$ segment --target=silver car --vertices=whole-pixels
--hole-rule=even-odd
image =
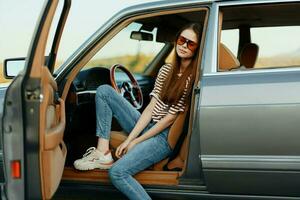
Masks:
[[[2,199],[33,199],[68,198],[111,199],[124,198],[113,186],[109,179],[107,170],[95,170],[87,172],[76,171],[71,164],[81,156],[87,147],[95,145],[95,104],[94,100],[96,89],[103,84],[110,84],[117,90],[125,90],[123,94],[131,103],[137,100],[136,108],[141,112],[149,102],[149,97],[159,68],[169,60],[173,52],[175,33],[187,23],[196,22],[202,26],[200,49],[198,57],[198,69],[191,100],[190,108],[178,116],[171,128],[168,140],[173,152],[171,156],[136,175],[137,180],[142,183],[153,199],[296,199],[300,196],[300,25],[300,0],[237,0],[215,1],[211,0],[161,1],[142,4],[124,9],[109,20],[90,37],[62,64],[56,59],[61,38],[72,0],[65,0],[56,29],[50,53],[46,55],[45,51],[51,24],[58,2],[57,0],[47,0],[38,23],[26,58],[7,59],[4,66],[6,77],[14,78],[8,88],[2,88],[0,94],[4,98],[2,120],[3,171],[1,193]],[[111,148],[115,148],[126,138],[117,122],[113,120]],[[133,90],[126,90],[128,85],[133,85]]]

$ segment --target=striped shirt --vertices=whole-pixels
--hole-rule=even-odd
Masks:
[[[185,100],[188,86],[190,82],[191,77],[189,76],[186,81],[186,85],[183,94],[179,100],[174,104],[170,105],[165,104],[161,99],[161,96],[160,96],[164,82],[169,74],[169,73],[171,69],[171,65],[169,64],[164,64],[160,69],[154,85],[154,89],[152,91],[149,95],[157,99],[157,102],[152,112],[152,121],[157,122],[167,115],[169,113],[174,115],[178,112],[183,112],[185,109]]]

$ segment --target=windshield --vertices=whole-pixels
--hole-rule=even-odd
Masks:
[[[148,65],[159,52],[163,47],[166,43],[160,43],[153,40],[151,41],[144,41],[132,39],[131,40],[130,36],[133,31],[137,31],[141,29],[141,24],[133,22],[117,34],[87,63],[83,70],[88,68],[95,67],[102,67],[109,68],[113,65],[118,63],[124,65],[130,71],[134,73],[143,73]],[[155,27],[152,32],[147,32],[152,34],[155,39],[157,30]]]
[[[123,8],[128,6],[127,4],[133,5],[143,2],[141,0],[129,3],[123,2],[117,2],[113,0],[104,4],[102,1],[96,0],[89,0],[88,4],[84,1],[73,1],[72,6],[62,36],[56,59],[55,70],[56,72],[59,68],[66,60],[73,53],[113,15]],[[145,44],[151,42],[140,42],[131,40],[129,36],[131,30],[139,30],[140,25],[136,24],[131,24],[120,32],[99,51],[91,60],[88,65],[93,66],[101,65],[108,66],[115,60],[128,60],[123,64],[126,65],[130,62],[134,62],[133,56],[137,58],[141,56],[146,62],[152,59],[147,57],[153,53],[146,50],[149,46],[149,49],[154,48],[154,55],[164,44],[155,43],[157,47]],[[121,45],[124,48],[120,48],[120,44],[127,44],[126,45],[126,49]],[[109,7],[110,4],[114,4],[114,6]],[[101,9],[106,6],[108,9]],[[154,34],[157,32],[154,29]],[[141,67],[139,71],[142,71]],[[154,39],[155,41],[155,34]]]

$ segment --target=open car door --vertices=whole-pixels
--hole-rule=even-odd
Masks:
[[[37,25],[31,44],[26,61],[25,68],[13,81],[7,90],[5,98],[2,122],[3,144],[5,176],[6,181],[4,190],[5,196],[9,199],[50,199],[55,192],[60,182],[62,175],[67,151],[63,139],[63,135],[65,127],[65,118],[64,101],[59,98],[57,91],[57,85],[52,75],[58,46],[70,6],[70,0],[65,0],[56,30],[51,50],[46,63],[45,56],[45,50],[52,21],[58,5],[58,0],[47,0],[44,6]]]

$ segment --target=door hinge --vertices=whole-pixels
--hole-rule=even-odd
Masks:
[[[37,89],[30,89],[26,90],[26,99],[32,101],[38,101],[42,102],[43,98],[43,94],[41,94],[41,92],[40,88],[35,88]]]
[[[194,87],[194,92],[195,94],[199,94],[200,92],[200,87],[196,87],[195,89]]]

